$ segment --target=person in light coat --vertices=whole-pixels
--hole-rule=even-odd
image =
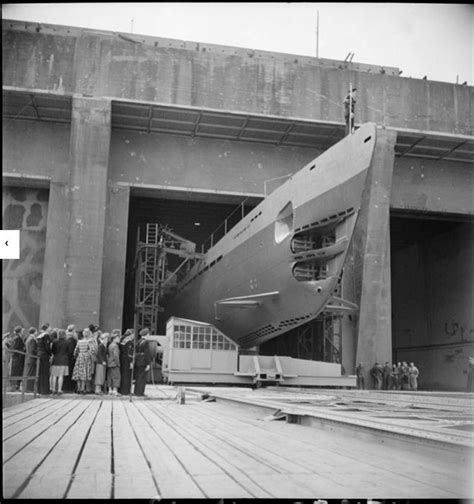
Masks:
[[[412,390],[417,390],[418,385],[418,381],[419,371],[412,361],[408,369],[409,383],[409,389]]]

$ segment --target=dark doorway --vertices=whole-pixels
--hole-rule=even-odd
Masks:
[[[130,202],[128,229],[125,286],[125,294],[123,312],[123,330],[133,327],[134,321],[135,278],[133,272],[133,262],[135,257],[137,240],[137,231],[139,226],[143,226],[147,223],[158,223],[167,226],[171,231],[196,244],[196,250],[200,251],[202,245],[223,222],[239,205],[234,203],[230,204],[183,200],[165,199],[158,199],[150,197],[132,196]],[[161,321],[163,332],[166,321]],[[246,207],[246,214],[252,207]]]
[[[436,216],[410,214],[391,215],[391,273],[393,361],[414,362],[420,371],[419,388],[435,390],[464,390],[467,377],[468,357],[473,355],[474,345],[473,293],[474,285],[473,253],[474,249],[474,226],[472,221]]]

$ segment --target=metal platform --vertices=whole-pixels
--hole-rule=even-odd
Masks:
[[[287,421],[303,425],[320,426],[329,425],[333,428],[355,430],[378,439],[423,444],[456,451],[465,452],[474,448],[474,394],[429,392],[317,389],[318,390],[271,387],[258,390],[231,388],[213,388],[203,387],[188,389],[193,392],[210,394],[219,399],[260,407],[286,416]]]

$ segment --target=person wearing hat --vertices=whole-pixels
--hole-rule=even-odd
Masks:
[[[134,395],[137,396],[144,396],[144,394],[146,383],[146,372],[150,369],[151,357],[148,341],[144,338],[149,332],[149,328],[145,328],[139,331],[139,338],[135,346],[135,355],[134,376],[135,380]]]
[[[354,119],[355,115],[354,113],[355,109],[357,89],[353,87],[349,92],[345,98],[343,103],[344,105],[345,132],[346,136],[353,133],[354,129]]]
[[[51,346],[52,340],[49,332],[50,328],[50,324],[43,324],[40,329],[40,332],[36,339],[37,341],[37,353],[39,360],[38,394],[43,395],[48,395],[51,393],[50,386],[50,366]]]
[[[25,352],[26,348],[23,338],[23,328],[20,326],[16,326],[14,329],[14,335],[10,345],[10,350],[15,350],[16,352],[11,352],[11,369],[10,376],[15,377],[21,377],[23,374],[25,359],[24,355],[17,352]],[[11,381],[12,391],[16,391],[20,390],[21,379],[15,379]]]
[[[36,342],[37,329],[32,326],[29,330],[29,334],[26,340],[25,345],[26,349],[25,366],[25,375],[28,377],[32,377],[36,376],[37,358],[37,340]],[[34,380],[28,380],[26,383],[26,392],[34,392]]]
[[[124,334],[119,343],[120,359],[120,385],[119,392],[123,395],[129,395],[131,391],[131,379],[134,345],[134,331],[131,329],[127,329]]]

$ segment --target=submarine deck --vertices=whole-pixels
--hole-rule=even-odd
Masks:
[[[176,387],[148,384],[146,398],[117,397],[64,395],[59,398],[38,398],[3,409],[3,495],[7,498],[366,498],[472,498],[472,408],[473,394],[299,389],[293,390],[277,387],[262,389],[211,387],[188,387],[185,405],[176,403]],[[217,400],[201,400],[204,392]]]

